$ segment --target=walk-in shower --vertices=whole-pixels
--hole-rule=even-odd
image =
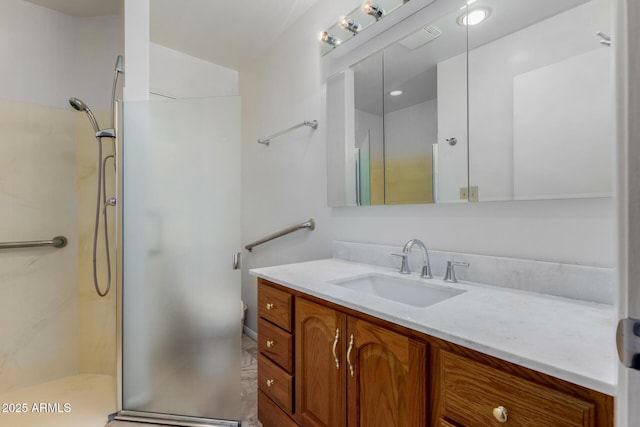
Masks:
[[[92,257],[93,269],[93,278],[95,290],[100,297],[104,297],[108,294],[111,287],[111,263],[109,245],[108,220],[107,207],[116,205],[116,197],[107,198],[106,191],[106,166],[109,160],[112,161],[115,173],[117,165],[116,153],[115,104],[116,93],[119,75],[124,72],[122,56],[118,55],[115,67],[111,103],[111,128],[101,129],[93,113],[86,103],[79,99],[74,97],[69,99],[69,103],[75,110],[86,113],[95,133],[95,136],[98,143],[98,174],[94,232],[93,239],[93,253]],[[97,256],[98,234],[100,223],[100,213],[103,218],[107,276],[107,282],[106,289],[102,291],[99,283],[97,269]],[[103,157],[103,148],[102,139],[107,138],[111,140],[111,153]]]

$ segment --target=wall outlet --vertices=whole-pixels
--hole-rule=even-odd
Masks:
[[[474,202],[478,202],[479,200],[479,191],[478,186],[470,186],[469,189],[469,201]]]
[[[460,199],[463,200],[463,199],[466,200],[468,199],[468,188],[466,187],[461,187],[460,190]]]

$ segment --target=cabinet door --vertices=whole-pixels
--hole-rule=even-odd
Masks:
[[[296,416],[301,425],[308,426],[344,427],[346,423],[346,374],[344,356],[345,352],[346,316],[329,308],[298,298],[296,302],[295,329],[296,355],[295,371],[296,383]]]
[[[348,329],[347,373],[348,377],[348,427],[360,426],[365,427],[387,426],[406,427],[419,427],[427,425],[427,409],[426,375],[427,363],[426,344],[359,319],[350,317]]]

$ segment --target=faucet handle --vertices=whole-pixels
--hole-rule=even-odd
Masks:
[[[402,252],[404,253],[397,254],[399,253],[394,253],[390,254],[393,256],[397,256],[402,258],[402,262],[399,273],[404,274],[411,274],[411,271],[408,262],[408,255],[410,254]]]
[[[471,265],[470,264],[466,262],[454,261],[447,261],[447,264],[446,273],[443,280],[446,282],[453,283],[457,283],[458,281],[455,274],[455,271],[454,266],[468,267]]]

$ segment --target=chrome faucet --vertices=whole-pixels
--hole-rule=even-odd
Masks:
[[[429,279],[433,278],[431,270],[429,257],[428,250],[422,241],[417,239],[411,239],[405,244],[403,249],[402,254],[393,254],[402,257],[402,264],[399,272],[403,274],[410,274],[411,272],[408,261],[408,257],[410,253],[413,246],[416,245],[420,248],[423,256],[423,264],[421,273],[420,277]]]

